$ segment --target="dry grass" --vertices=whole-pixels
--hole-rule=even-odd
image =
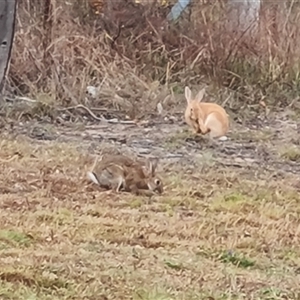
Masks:
[[[26,0],[19,4],[16,33],[9,79],[9,84],[17,94],[26,95],[38,100],[38,104],[28,103],[30,117],[53,115],[53,111],[62,106],[73,106],[80,103],[93,108],[108,110],[107,117],[114,115],[134,118],[156,113],[156,104],[161,101],[165,110],[180,110],[185,103],[177,94],[182,94],[184,85],[208,85],[208,94],[217,102],[222,103],[234,113],[251,104],[251,109],[261,112],[261,100],[268,105],[284,106],[296,103],[298,86],[299,21],[300,13],[298,5],[293,0],[285,10],[278,4],[270,5],[266,3],[262,7],[260,29],[255,37],[245,33],[232,33],[224,26],[227,17],[224,13],[224,4],[221,0],[213,3],[194,2],[191,13],[185,13],[177,24],[166,24],[165,20],[170,8],[153,5],[151,0],[142,5],[127,1],[104,2],[103,14],[98,15],[92,14],[86,1],[65,2],[58,1],[50,7],[50,22],[45,19],[43,5],[38,3],[32,5]],[[95,86],[98,92],[95,98],[85,94],[88,86]],[[273,24],[270,15],[276,17],[276,25]],[[35,111],[30,113],[33,104]],[[170,93],[174,94],[171,98],[167,97]]]
[[[282,157],[287,160],[293,161],[295,162],[300,161],[300,151],[298,146],[294,145],[286,145],[282,147],[279,152],[280,152],[281,157]]]
[[[299,195],[290,184],[289,177],[283,180],[269,179],[255,178],[256,174],[226,168],[216,167],[191,175],[183,175],[177,168],[168,171],[166,178],[166,190],[164,194],[151,200],[126,194],[108,194],[85,182],[85,172],[93,160],[77,144],[52,142],[36,142],[24,137],[14,139],[2,135],[0,151],[1,175],[0,247],[1,251],[0,290],[1,299],[229,299],[297,299],[298,287],[300,282],[299,269]],[[15,155],[14,160],[6,161]]]

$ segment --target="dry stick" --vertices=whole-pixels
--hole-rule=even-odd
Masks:
[[[3,163],[10,162],[16,158],[17,158],[20,156],[16,154],[14,155],[10,158],[6,160],[0,159],[0,162]]]
[[[10,98],[12,97],[5,97],[6,102],[7,101],[12,101],[10,102],[17,101],[23,101],[31,103],[36,103],[39,101],[31,99],[27,97],[19,96],[21,97]]]
[[[134,121],[122,121],[110,119],[110,120],[103,117],[98,117],[87,107],[81,104],[67,108],[59,109],[59,111],[68,111],[74,109],[83,109],[91,115],[95,120],[115,124],[117,123],[122,124],[132,125],[132,124],[136,125],[136,122]]]
[[[222,104],[223,107],[226,105],[229,100],[231,96],[230,94],[224,101]]]
[[[89,108],[81,104],[78,105],[65,108],[57,109],[59,111],[69,111],[73,109],[81,109],[79,108],[86,110],[95,120],[102,121],[109,123],[115,124],[115,123],[131,125],[133,124],[136,125],[136,122],[134,121],[128,121],[110,120],[103,118],[105,117],[100,117],[100,118],[95,115],[92,110],[100,111],[103,112],[111,112],[116,113],[115,111],[111,111],[106,109],[98,108],[89,109]],[[36,103],[40,101],[32,99],[31,99],[27,97],[18,97],[14,98],[6,97],[5,99],[9,101],[14,101],[18,100],[19,101],[23,101],[31,103]]]
[[[43,52],[44,50],[43,56],[43,60],[44,66],[51,66],[51,58],[50,53],[48,47],[51,43],[52,39],[53,19],[53,5],[52,0],[46,0],[44,1],[43,22],[43,34],[44,34],[42,42],[43,46]],[[49,74],[49,69],[45,69],[46,73],[45,75]]]
[[[90,170],[92,171],[90,172],[93,172],[99,160],[99,156],[100,157],[100,161],[102,161],[103,157],[103,155],[99,155],[101,156],[97,155],[93,164]]]

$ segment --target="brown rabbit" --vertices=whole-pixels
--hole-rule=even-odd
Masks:
[[[99,164],[96,166],[95,171],[88,172],[88,178],[95,183],[105,188],[110,188],[119,192],[122,187],[127,192],[132,192],[136,194],[143,194],[147,195],[154,194],[154,192],[163,193],[163,185],[161,179],[155,175],[155,171],[158,161],[157,159],[142,161],[136,161],[124,155],[108,155],[103,157]]]
[[[147,174],[147,176],[155,176],[155,170],[158,164],[158,159],[145,160],[139,159],[135,160],[127,156],[119,154],[114,154],[112,155],[106,155],[102,157],[102,162],[109,163],[114,163],[118,162],[119,165],[122,165],[128,168],[142,169],[144,174]],[[149,174],[149,169],[150,167],[152,171]],[[151,167],[149,164],[151,161]]]
[[[187,106],[185,112],[185,119],[187,124],[192,127],[195,133],[199,133],[204,135],[209,133],[210,138],[220,138],[220,140],[227,140],[226,134],[229,128],[229,123],[228,116],[225,110],[219,105],[215,103],[207,103],[201,102],[204,96],[205,90],[204,88],[198,92],[195,98],[192,97],[192,93],[189,87],[185,86],[185,97],[187,101]]]

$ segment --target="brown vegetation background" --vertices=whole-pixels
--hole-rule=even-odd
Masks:
[[[185,11],[179,21],[174,23],[167,23],[166,17],[175,1],[162,5],[157,1],[143,1],[135,4],[133,0],[115,1],[33,1],[25,0],[19,1],[15,41],[9,76],[9,84],[17,95],[24,95],[47,104],[49,109],[82,104],[92,108],[112,108],[135,118],[155,111],[158,101],[165,109],[178,108],[178,103],[185,104],[176,96],[183,93],[183,89],[186,84],[197,87],[208,84],[208,94],[217,102],[225,103],[234,112],[240,109],[240,102],[258,109],[261,103],[284,107],[296,101],[299,88],[299,9],[295,1],[287,4],[271,4],[265,1],[262,5],[259,28],[256,34],[228,30],[228,4],[223,1],[193,1],[191,6]],[[98,87],[98,95],[94,98],[87,94],[87,86]],[[95,3],[99,10],[95,11]]]

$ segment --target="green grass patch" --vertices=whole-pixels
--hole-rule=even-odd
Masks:
[[[224,251],[220,257],[220,260],[224,263],[230,263],[240,268],[247,268],[252,267],[255,265],[255,261],[240,254],[238,254],[232,251]]]
[[[300,160],[300,150],[299,146],[290,145],[285,147],[280,150],[280,155],[283,159],[294,162],[299,162]]]
[[[30,246],[33,240],[30,236],[24,233],[18,231],[10,230],[0,230],[0,245],[5,248],[5,244],[7,247],[12,246],[22,246],[26,247]]]

